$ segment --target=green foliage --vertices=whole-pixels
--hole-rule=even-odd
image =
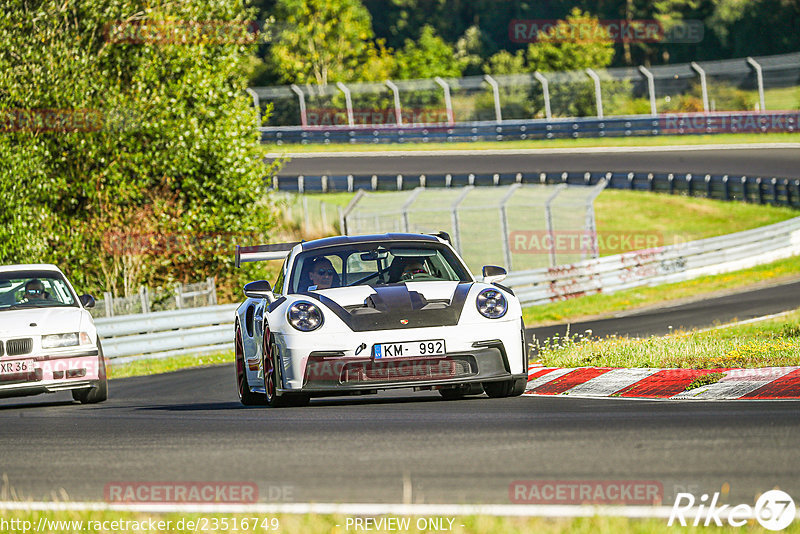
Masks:
[[[396,53],[397,66],[396,77],[403,79],[432,78],[436,76],[447,77],[458,77],[461,73],[461,69],[451,47],[435,34],[434,28],[427,24],[422,30],[420,37],[416,42],[409,39],[405,41],[405,46]]]
[[[370,15],[359,0],[278,0],[275,9],[278,23],[282,28],[270,50],[270,61],[282,80],[287,83],[326,85],[332,82],[370,79],[374,76],[388,73],[392,67],[390,52],[381,43],[375,44]]]
[[[5,123],[0,142],[0,261],[4,263],[51,262],[62,266],[81,290],[131,294],[143,281],[153,285],[193,281],[217,274],[219,287],[232,281],[232,243],[249,241],[269,230],[273,223],[273,208],[264,198],[263,177],[271,172],[262,163],[263,156],[245,76],[251,50],[236,40],[185,39],[189,21],[246,21],[253,15],[231,0],[200,0],[190,4],[133,0],[81,0],[59,4],[43,0],[14,4],[0,13],[0,111],[7,116],[40,118],[49,114],[61,124]],[[160,23],[174,31],[128,44],[107,37],[120,21],[134,20]]]

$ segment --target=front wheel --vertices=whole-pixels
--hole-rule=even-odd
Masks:
[[[524,392],[527,382],[526,378],[520,378],[511,380],[496,382],[487,382],[483,383],[484,390],[489,397],[494,398],[503,398],[519,396]]]
[[[274,408],[289,407],[300,407],[308,405],[310,401],[310,397],[305,394],[277,395],[276,390],[279,381],[278,372],[273,355],[277,354],[277,348],[274,343],[270,343],[265,340],[265,349],[269,349],[263,351],[264,358],[262,364],[266,397],[266,404],[270,407]]]
[[[247,381],[242,335],[240,326],[237,321],[235,332],[235,361],[238,395],[241,403],[246,406],[253,406],[264,405],[266,400],[264,395],[252,392]]]
[[[108,394],[107,377],[104,356],[99,338],[97,339],[98,358],[98,381],[94,386],[83,389],[72,390],[73,399],[83,404],[90,404],[102,402],[107,400]]]

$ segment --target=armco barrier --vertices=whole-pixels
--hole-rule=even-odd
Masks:
[[[233,335],[234,312],[238,304],[197,308],[95,319],[105,356],[119,363],[135,359],[166,357],[186,353],[198,353],[228,350],[233,348]]]
[[[670,135],[704,135],[732,133],[796,132],[800,123],[800,111],[766,111],[762,112],[727,112],[667,114],[655,116],[633,116],[598,118],[542,119],[471,122],[467,123],[396,126],[288,126],[259,128],[264,143],[280,145],[285,144],[351,144],[452,142],[530,140],[569,138],[624,137]]]
[[[512,288],[523,304],[542,304],[597,293],[609,293],[645,285],[653,285],[687,280],[706,275],[723,273],[754,266],[787,257],[800,254],[800,217],[787,221],[738,233],[675,245],[588,260],[576,264],[510,273],[503,283]]]
[[[585,185],[595,185],[604,178],[608,188],[690,195],[722,200],[732,200],[771,205],[800,207],[800,179],[788,178],[730,175],[715,175],[700,173],[595,172],[519,172],[486,174],[340,175],[306,176],[273,176],[273,189],[303,193],[314,192],[354,191],[359,189],[385,191],[407,190],[424,187],[502,186],[518,183]]]

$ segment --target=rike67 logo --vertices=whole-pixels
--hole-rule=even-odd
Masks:
[[[786,492],[779,490],[771,490],[762,494],[757,500],[754,506],[743,504],[732,506],[719,504],[719,492],[713,494],[710,500],[708,494],[703,494],[697,503],[695,496],[689,493],[678,493],[668,521],[668,526],[672,526],[676,520],[682,526],[688,526],[687,520],[691,522],[691,526],[709,526],[713,524],[722,527],[724,522],[733,527],[740,527],[746,525],[748,520],[755,519],[763,528],[775,531],[782,530],[789,526],[795,517],[796,509],[794,501]]]

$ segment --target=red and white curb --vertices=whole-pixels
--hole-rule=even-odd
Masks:
[[[606,368],[589,367],[575,368],[557,368],[530,366],[529,379],[525,393],[529,395],[566,395],[576,397],[607,397],[723,400],[744,399],[800,399],[800,367],[775,367],[751,369],[686,369]],[[721,372],[725,375],[717,382],[686,391],[686,387],[696,379],[708,374]]]

